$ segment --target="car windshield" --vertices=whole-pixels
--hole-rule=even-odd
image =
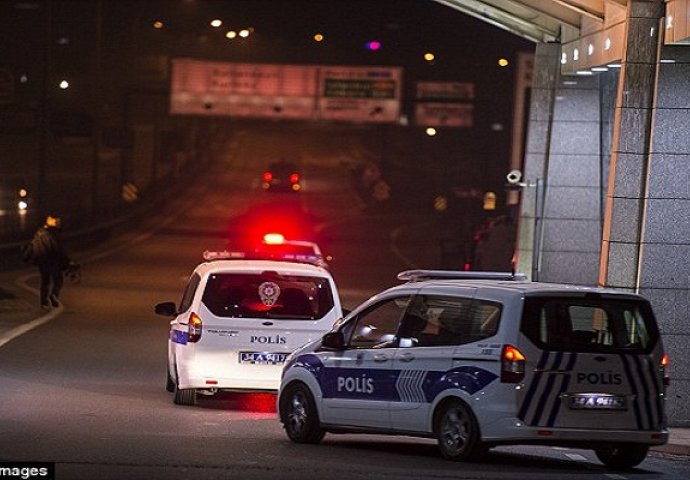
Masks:
[[[213,314],[219,317],[274,319],[291,319],[302,320],[323,318],[333,307],[333,294],[328,279],[323,277],[280,275],[274,272],[266,272],[259,274],[249,274],[227,273],[210,275],[205,288],[202,301]]]
[[[632,353],[649,351],[656,343],[659,335],[650,305],[646,302],[626,299],[598,298],[594,299],[559,297],[526,298],[522,321],[522,331],[536,344],[544,349],[565,351],[611,353],[618,352]]]

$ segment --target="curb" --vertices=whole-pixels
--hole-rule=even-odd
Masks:
[[[665,444],[667,445],[655,446],[650,449],[655,452],[683,456],[690,456],[690,445],[670,444]]]

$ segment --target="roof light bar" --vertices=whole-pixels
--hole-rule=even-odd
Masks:
[[[459,279],[468,280],[472,279],[479,280],[497,280],[520,281],[527,281],[526,275],[517,273],[505,272],[462,271],[442,270],[408,270],[399,273],[396,277],[400,280],[411,282],[438,279]]]
[[[228,260],[268,260],[289,262],[310,264],[318,266],[323,266],[325,262],[323,256],[314,254],[273,253],[271,252],[254,252],[232,251],[222,250],[224,251],[207,251],[203,252],[202,256],[205,261]]]

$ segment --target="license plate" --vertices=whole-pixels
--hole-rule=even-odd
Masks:
[[[626,397],[607,394],[573,394],[568,397],[569,401],[569,406],[571,409],[598,410],[627,410]]]
[[[240,352],[240,363],[245,364],[255,364],[278,365],[283,364],[288,355],[287,353],[252,352]]]

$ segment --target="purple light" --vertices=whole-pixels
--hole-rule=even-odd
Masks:
[[[375,41],[371,41],[367,42],[366,47],[369,50],[373,51],[377,51],[381,49],[381,42],[377,41],[373,40]]]

